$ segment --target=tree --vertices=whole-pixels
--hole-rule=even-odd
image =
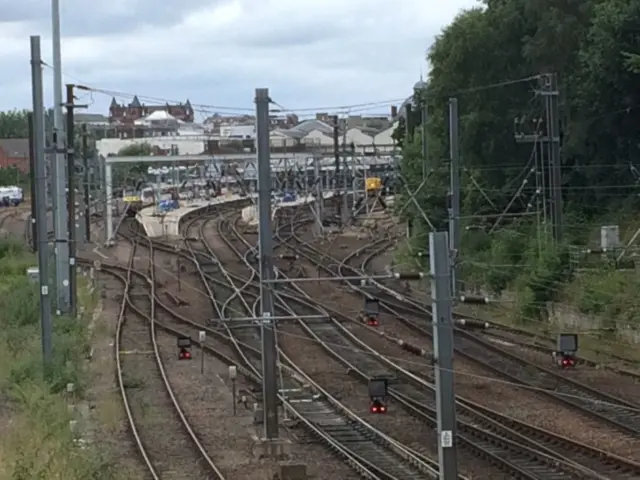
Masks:
[[[120,156],[148,156],[152,154],[153,150],[152,146],[148,143],[145,142],[141,143],[133,143],[120,149],[117,155]]]
[[[28,122],[28,110],[12,110],[5,112],[0,112],[0,138],[8,139],[23,138],[27,138],[29,133]]]
[[[612,209],[638,207],[637,187],[629,187],[629,163],[640,162],[640,147],[637,138],[637,126],[640,122],[640,91],[637,86],[640,69],[640,0],[483,0],[484,7],[465,11],[443,30],[429,50],[428,59],[432,67],[424,94],[430,109],[428,129],[430,165],[435,170],[428,180],[426,191],[437,191],[447,166],[440,161],[448,157],[448,97],[458,97],[461,139],[460,151],[463,162],[463,175],[470,176],[484,189],[482,193],[463,197],[463,207],[468,214],[482,212],[489,204],[499,212],[513,197],[514,189],[504,187],[521,181],[519,175],[529,159],[532,146],[515,143],[513,119],[525,115],[531,118],[542,114],[542,100],[534,91],[540,87],[534,75],[544,73],[557,73],[559,78],[561,119],[563,134],[563,177],[565,205],[589,216],[604,213],[603,204]],[[415,188],[420,184],[422,159],[416,149],[417,138],[413,145],[404,145],[403,171],[408,177],[406,182]],[[428,195],[421,195],[419,200],[429,215],[441,216],[446,213],[435,207]],[[527,198],[512,207],[526,209]],[[616,185],[617,192],[612,195],[611,185]],[[533,186],[529,186],[527,194],[532,196]]]
[[[0,168],[0,186],[8,186],[12,185],[19,186],[27,186],[29,182],[29,176],[20,171],[19,169],[14,166]]]

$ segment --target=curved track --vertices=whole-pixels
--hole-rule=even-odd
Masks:
[[[640,438],[640,410],[639,406],[600,391],[559,374],[555,371],[530,362],[494,344],[460,328],[455,328],[454,347],[456,353],[512,381],[533,387],[557,400],[569,405],[610,424],[636,438]],[[423,318],[431,313],[430,309],[413,303],[401,294],[392,290],[378,282],[374,282],[379,290],[377,296],[381,301],[381,305],[400,320],[415,331],[431,339],[431,331],[409,318],[407,314]],[[340,271],[341,275],[358,275],[363,274],[359,269],[346,265],[346,261],[364,252],[366,248],[353,253],[341,266]],[[351,288],[362,293],[359,287],[351,283]]]
[[[102,269],[124,285],[123,299],[117,322],[115,349],[117,378],[120,392],[132,435],[151,477],[155,479],[192,477],[216,480],[226,480],[224,476],[207,453],[191,426],[178,402],[159,351],[156,326],[156,300],[152,246],[147,259],[148,276],[141,274],[135,266],[142,261],[136,256],[141,238],[130,238],[132,246],[128,265],[123,273],[107,266]],[[174,413],[153,419],[132,402],[132,397],[142,395],[135,391],[141,388],[155,392],[150,408]],[[143,377],[139,379],[132,377],[128,372],[142,373]],[[144,400],[149,402],[149,397],[145,393]]]
[[[546,478],[550,479],[563,478],[603,478],[579,465],[568,462],[559,467],[558,459],[550,449],[545,455],[545,447],[530,441],[514,431],[509,433],[521,442],[520,444],[504,438],[506,428],[500,427],[497,435],[487,430],[481,430],[472,426],[471,421],[475,421],[470,414],[469,423],[463,425],[466,435],[461,435],[461,440],[478,454],[507,470],[516,478]],[[326,323],[300,322],[301,325],[335,357],[366,381],[372,373],[384,373],[391,366],[400,371],[400,367],[385,364],[362,352],[353,349],[354,345],[362,347],[355,338],[347,339],[349,332],[341,327],[338,322]],[[414,384],[409,382],[394,386],[392,390],[393,397],[432,426],[436,425],[435,414],[435,397],[431,395],[430,402],[426,404],[424,397]],[[318,313],[315,302],[306,301],[308,310],[302,313]],[[408,376],[413,378],[420,387],[426,384],[405,371]],[[496,423],[487,417],[484,423]],[[526,443],[534,445],[537,449],[527,447]],[[340,346],[338,354],[335,348],[336,344]],[[236,237],[241,238],[241,235],[235,232]]]
[[[617,478],[621,475],[640,475],[640,466],[608,454],[521,423],[467,401],[459,401],[460,440],[472,451],[509,472],[513,478],[539,479],[574,478]],[[312,385],[320,397],[302,403],[281,395],[281,400],[289,412],[351,464],[355,470],[367,478],[432,478],[437,465],[376,430],[347,409],[280,352],[282,382],[286,389],[300,389],[300,377]],[[248,277],[226,270],[204,238],[205,222],[200,225],[199,238],[191,238],[186,247],[210,294],[221,327],[254,378],[259,376],[260,345],[257,328],[245,329],[229,328],[231,312],[241,308],[247,316],[254,315],[258,303],[250,299],[257,298],[256,275],[252,246],[237,230],[234,222],[224,219],[219,221],[218,228],[225,233],[221,236],[241,261]],[[393,397],[410,412],[434,426],[435,405],[432,385],[378,355],[362,343],[338,322],[333,320],[329,323],[299,322],[311,337],[316,338],[330,354],[352,369],[353,374],[366,381],[372,371],[395,372],[400,380],[392,389]],[[300,289],[287,287],[277,294],[279,312],[292,315],[308,313],[330,315],[340,319],[340,314],[305,295]],[[312,262],[317,252],[303,242],[293,247]],[[285,226],[278,231],[282,242],[295,239],[295,231]],[[205,271],[208,264],[215,264],[225,280],[214,279]],[[226,298],[221,300],[219,293],[223,284],[227,290]],[[204,251],[193,248],[194,240],[202,242]],[[175,251],[172,247],[154,242],[155,247]],[[355,437],[361,442],[357,450],[351,443]],[[358,271],[342,264],[342,269]],[[390,299],[387,307],[393,311],[393,307]],[[416,309],[413,304],[404,309]]]
[[[279,355],[282,365],[280,370],[281,388],[289,392],[303,392],[298,394],[280,395],[280,400],[291,416],[300,420],[311,433],[340,455],[363,477],[373,479],[404,480],[430,478],[435,478],[437,465],[375,429],[351,411],[314,381],[280,351]],[[249,278],[241,282],[234,281],[230,272],[224,271],[223,275],[234,291],[221,306],[214,305],[221,318],[230,318],[226,313],[235,298],[244,308],[246,315],[254,315],[258,303],[256,294],[252,295],[247,292],[250,287],[255,288],[253,281],[257,274],[249,259],[253,246],[241,253],[228,237],[230,233],[239,238],[232,222],[225,218],[220,218],[217,227],[222,233],[221,238],[228,240],[228,245],[244,263],[250,274]],[[226,325],[226,333],[236,342],[238,354],[245,360],[245,365],[259,376],[261,369],[260,340],[258,328],[237,329]],[[201,240],[209,255],[222,267],[203,234]],[[304,393],[303,383],[311,385],[315,393],[311,395]],[[255,300],[247,299],[251,295]]]
[[[514,420],[468,401],[459,402],[459,421],[462,426],[463,436],[465,432],[465,425],[472,426],[467,431],[486,437],[486,433],[474,430],[473,426],[480,424],[484,428],[497,434],[500,439],[510,439],[524,447],[524,452],[520,452],[520,456],[529,456],[527,466],[533,475],[542,475],[537,463],[545,458],[536,458],[529,449],[533,448],[542,454],[562,459],[570,458],[591,470],[590,475],[602,475],[604,479],[614,475],[626,474],[635,475],[640,474],[640,465],[588,446],[577,443],[554,434]],[[332,332],[330,336],[325,332],[317,337],[327,345],[342,345],[339,356],[348,356],[343,352],[354,352],[349,346],[359,342],[362,349],[371,349],[354,337],[349,341],[344,340],[350,333],[345,331],[340,335]],[[371,359],[359,359],[350,353],[353,358],[350,364],[355,371],[359,365],[364,372],[371,372],[373,367]],[[503,442],[501,454],[505,460],[518,455],[516,445]],[[407,387],[403,386],[400,389],[393,387],[399,398],[415,403],[415,392],[401,390]],[[422,393],[419,402],[424,409],[433,411],[435,406],[433,396],[426,402]],[[528,478],[553,478],[553,466],[546,476],[534,476]],[[400,367],[389,362],[389,366],[396,372],[403,372]],[[298,249],[299,253],[313,261],[313,257]],[[433,391],[433,385],[421,382],[423,386],[427,386]],[[306,248],[310,247],[298,238],[297,240]],[[411,377],[406,371],[402,374],[407,378]],[[524,438],[525,435],[534,439],[533,443],[529,438]],[[338,260],[333,259],[334,263],[340,264]],[[513,435],[516,431],[520,435]],[[493,419],[497,421],[486,422]],[[326,253],[321,254],[326,258]]]

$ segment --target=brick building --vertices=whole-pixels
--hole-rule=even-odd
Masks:
[[[109,122],[132,126],[135,121],[148,116],[155,112],[165,112],[180,121],[187,123],[194,123],[194,112],[189,100],[184,103],[173,105],[146,105],[140,102],[136,95],[130,104],[118,104],[115,98],[112,99],[109,110]]]
[[[4,168],[14,166],[24,173],[29,172],[29,139],[0,139],[0,168]]]

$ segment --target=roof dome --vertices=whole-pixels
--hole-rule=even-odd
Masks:
[[[421,79],[417,82],[416,82],[414,86],[414,90],[419,90],[423,89],[427,87],[427,83]]]

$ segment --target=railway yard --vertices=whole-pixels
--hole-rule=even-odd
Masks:
[[[116,383],[94,392],[94,404],[105,400],[104,390],[116,392],[123,407],[116,433],[94,433],[93,442],[105,441],[115,448],[119,466],[132,472],[130,478],[248,480],[283,478],[408,480],[438,478],[438,458],[430,303],[396,281],[374,282],[366,287],[347,281],[306,281],[280,284],[274,291],[275,314],[294,318],[277,324],[280,389],[280,435],[287,440],[288,455],[281,461],[259,458],[256,452],[262,428],[255,420],[254,404],[261,402],[260,328],[242,318],[258,316],[259,278],[255,248],[258,238],[256,228],[243,223],[239,208],[220,205],[186,216],[180,225],[181,239],[149,238],[134,218],[124,219],[117,233],[117,242],[102,259],[89,249],[80,253],[79,264],[88,271],[100,259],[97,277],[112,343],[94,347],[97,355],[115,359],[102,373],[102,381]],[[614,369],[582,359],[573,370],[556,369],[550,361],[554,340],[491,324],[485,329],[470,329],[459,324],[454,333],[458,460],[461,479],[640,479],[640,373],[633,368]],[[274,262],[279,278],[344,277],[380,273],[397,238],[393,226],[366,238],[351,232],[314,238],[306,206],[281,209],[274,222]],[[388,413],[371,414],[367,387],[370,377],[390,377]],[[360,320],[366,290],[380,301],[379,325],[371,326]],[[23,216],[7,213],[0,226],[13,233],[28,232]],[[178,359],[177,339],[192,338],[191,362]],[[285,477],[279,472],[306,465],[307,476]],[[237,379],[230,378],[230,366],[237,367]]]

